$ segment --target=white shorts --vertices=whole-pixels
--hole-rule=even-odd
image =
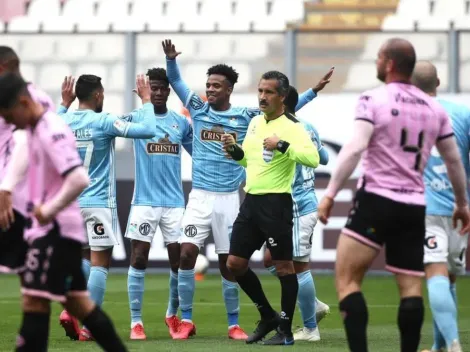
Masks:
[[[240,202],[238,191],[231,193],[215,193],[197,189],[193,189],[190,193],[188,202],[183,219],[183,224],[180,243],[191,243],[201,248],[208,237],[212,233],[214,240],[216,254],[228,254],[230,247],[230,240],[233,224],[239,212]]]
[[[437,263],[447,263],[448,267],[449,273],[456,275],[461,275],[465,273],[466,265],[466,252],[468,240],[468,234],[463,236],[459,234],[458,229],[454,229],[452,225],[452,218],[444,216],[436,216],[426,215],[426,235],[424,249],[424,264]]]
[[[184,208],[171,208],[146,206],[132,205],[125,237],[135,240],[151,243],[159,226],[162,233],[165,245],[173,243],[178,243],[181,230],[181,223],[184,212]]]
[[[309,262],[309,260],[312,247],[312,240],[314,229],[316,225],[318,218],[317,212],[313,212],[302,216],[293,218],[293,256],[295,261]]]
[[[85,223],[88,239],[88,246],[84,246],[84,248],[89,248],[94,251],[102,251],[119,244],[118,239],[122,236],[117,214],[117,209],[113,208],[81,208],[81,213]]]

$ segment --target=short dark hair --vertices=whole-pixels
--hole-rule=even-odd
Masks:
[[[77,81],[75,89],[76,95],[79,101],[85,101],[90,99],[95,91],[103,88],[101,81],[101,78],[95,75],[86,74],[80,76]]]
[[[384,52],[385,56],[389,59],[394,61],[396,69],[396,71],[408,77],[412,75],[416,62],[416,54],[414,48],[411,43],[404,39],[400,38],[390,38],[387,42]]]
[[[29,95],[27,88],[27,82],[24,81],[22,77],[14,73],[8,72],[0,75],[0,108],[7,109],[12,107],[16,102],[21,94],[25,94]]]
[[[287,95],[289,88],[289,80],[286,75],[278,71],[268,71],[262,75],[261,79],[268,80],[276,80],[278,81],[278,85],[277,90],[278,94],[282,96],[287,96]]]
[[[289,86],[287,94],[284,100],[284,104],[286,108],[287,111],[293,114],[295,114],[295,109],[298,103],[299,96],[298,92],[296,88],[292,86]]]
[[[6,46],[0,46],[0,64],[5,65],[11,69],[15,69],[19,67],[19,65],[20,61],[18,56],[14,50],[10,47]]]
[[[234,68],[225,64],[219,64],[213,66],[209,68],[207,72],[207,76],[209,76],[213,74],[221,75],[225,77],[230,83],[233,87],[238,81],[239,74],[236,72]]]
[[[166,70],[162,68],[152,68],[147,70],[147,75],[151,81],[161,81],[165,82],[165,83],[168,88],[169,84],[169,80],[167,76]]]

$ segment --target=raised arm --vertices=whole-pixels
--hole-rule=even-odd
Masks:
[[[307,90],[300,95],[295,109],[296,113],[299,110],[308,103],[312,101],[313,99],[317,97],[318,93],[319,92],[324,89],[324,88],[330,81],[330,79],[334,71],[334,67],[332,67],[322,79],[318,82],[316,86],[312,88]]]
[[[66,76],[62,84],[61,91],[62,100],[61,104],[57,107],[57,114],[61,115],[66,113],[76,98],[76,95],[74,90],[75,78],[71,76]]]
[[[171,40],[166,40],[162,42],[163,50],[166,56],[167,72],[167,76],[169,80],[170,84],[180,99],[186,108],[193,93],[181,77],[179,69],[176,61],[176,57],[181,54],[181,52],[177,52],[174,44],[172,44]]]
[[[187,118],[182,117],[184,120],[184,125],[185,127],[183,132],[184,134],[182,142],[182,144],[184,148],[188,153],[188,154],[192,156],[193,136],[193,129],[190,123]]]
[[[141,99],[143,106],[141,110],[124,117],[120,117],[109,114],[105,115],[103,122],[103,128],[106,133],[111,136],[115,136],[127,138],[145,139],[154,137],[156,135],[157,131],[155,119],[154,108],[150,101],[150,87],[148,79],[143,75],[138,75],[136,81],[136,87],[134,91]]]

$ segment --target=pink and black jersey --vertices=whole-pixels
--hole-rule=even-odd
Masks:
[[[46,112],[34,128],[27,128],[28,136],[29,157],[28,180],[29,198],[28,207],[29,215],[32,221],[32,227],[25,232],[25,239],[32,240],[44,236],[52,229],[53,223],[41,226],[34,217],[32,213],[34,207],[45,203],[56,196],[63,184],[65,175],[75,168],[81,166],[82,162],[76,148],[75,138],[69,126],[57,115],[51,112]],[[55,220],[58,226],[61,236],[84,243],[86,239],[83,221],[77,201],[75,200],[69,205],[56,215]]]
[[[438,140],[452,136],[453,132],[449,119],[444,109],[431,97],[413,85],[395,82],[380,87],[363,93],[359,99],[355,114],[357,120],[364,120],[374,125],[374,131],[363,157],[363,176],[359,181],[358,187],[365,187],[365,191],[377,194],[402,203],[425,205],[424,193],[423,172],[432,148]]]
[[[11,153],[14,147],[13,132],[15,128],[13,125],[7,124],[5,120],[0,115],[0,182],[4,178],[10,159]],[[13,208],[21,213],[21,214],[26,215],[26,181],[21,181],[16,187],[13,193]],[[55,107],[50,97],[44,92],[36,88],[33,84],[29,84],[28,87],[29,92],[35,101],[42,104],[47,111],[55,111]]]

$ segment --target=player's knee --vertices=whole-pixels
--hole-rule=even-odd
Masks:
[[[246,260],[233,256],[229,256],[227,260],[227,269],[235,276],[242,276],[246,271],[248,267],[248,264]]]
[[[292,274],[296,273],[295,272],[294,268],[293,263],[292,261],[276,261],[275,263],[276,271],[278,276],[284,276]]]
[[[25,312],[44,313],[49,313],[50,311],[50,301],[42,298],[30,296],[28,295],[23,295],[22,302],[23,311]]]
[[[133,253],[131,265],[134,268],[140,270],[145,270],[147,266],[148,260],[148,258],[145,253],[142,252],[137,250],[135,253]]]
[[[179,260],[180,262],[180,268],[184,270],[189,270],[194,268],[197,258],[199,252],[199,248],[194,245],[186,246],[184,243],[181,247],[181,251]]]

